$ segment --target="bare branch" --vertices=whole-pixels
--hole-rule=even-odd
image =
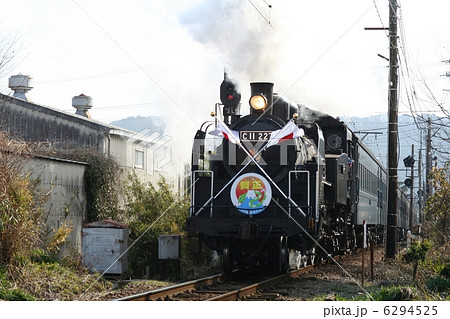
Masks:
[[[20,45],[19,41],[20,37],[19,35],[12,35],[8,33],[0,31],[0,78],[1,78],[10,72],[14,68],[14,64]]]

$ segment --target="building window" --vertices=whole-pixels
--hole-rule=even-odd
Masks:
[[[143,169],[144,167],[144,151],[140,150],[136,150],[135,153],[135,168]]]

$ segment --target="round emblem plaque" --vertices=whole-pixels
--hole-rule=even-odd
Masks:
[[[249,215],[255,215],[264,211],[271,201],[272,191],[268,181],[261,175],[254,173],[248,173],[240,176],[235,180],[231,187],[230,196],[233,204],[241,213]]]

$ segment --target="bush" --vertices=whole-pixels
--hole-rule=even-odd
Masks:
[[[433,277],[428,280],[426,284],[426,288],[431,291],[441,293],[450,291],[450,279],[439,276],[437,277]]]
[[[132,276],[141,278],[145,275],[146,266],[151,266],[150,275],[154,276],[158,274],[158,239],[159,235],[175,234],[182,235],[182,258],[181,256],[182,269],[190,267],[194,263],[195,256],[188,251],[193,245],[194,238],[189,238],[183,231],[183,229],[188,212],[190,203],[189,198],[179,197],[175,196],[172,186],[167,183],[164,178],[161,178],[156,187],[150,183],[145,185],[140,182],[136,175],[133,174],[128,177],[128,185],[126,186],[127,202],[124,214],[130,227],[130,245],[134,245],[130,250],[130,272]]]
[[[125,210],[130,228],[130,242],[133,246],[130,250],[130,271],[133,276],[142,278],[145,273],[146,266],[151,266],[151,275],[158,274],[158,236],[161,234],[181,234],[182,230],[180,226],[183,218],[183,211],[186,207],[184,202],[174,203],[178,200],[174,197],[172,187],[166,183],[164,179],[159,180],[158,189],[149,182],[146,186],[140,182],[136,175],[133,174],[128,177],[127,194],[127,202]]]
[[[53,253],[47,252],[41,249],[37,249],[32,252],[30,260],[35,263],[56,263],[59,259],[57,255]]]
[[[91,296],[111,288],[112,284],[104,280],[98,280],[100,274],[90,274],[85,270],[79,270],[70,265],[66,265],[65,260],[49,255],[42,251],[37,251],[31,260],[27,260],[24,264],[19,266],[9,267],[8,274],[8,279],[13,283],[15,287],[20,287],[20,290],[32,296],[37,300],[76,300],[81,297],[88,299],[90,298],[82,295],[88,292]]]
[[[425,240],[422,242],[418,242],[416,241],[412,242],[411,246],[408,250],[403,256],[403,259],[408,263],[412,263],[420,261],[424,261],[426,256],[427,251],[431,248],[431,243]]]
[[[441,270],[439,274],[443,277],[447,279],[450,279],[450,264],[446,264],[442,270]]]
[[[421,262],[425,261],[426,255],[428,251],[431,247],[431,243],[429,241],[425,240],[421,242],[415,241],[413,242],[407,252],[403,255],[403,259],[408,263],[413,263],[413,280],[417,279],[416,278],[418,266],[419,262]]]
[[[31,301],[35,299],[31,296],[17,289],[11,289],[11,284],[7,281],[5,272],[4,268],[0,268],[0,300],[13,301]]]
[[[411,287],[394,286],[391,286],[387,287],[382,287],[380,291],[380,292],[377,293],[372,295],[373,299],[376,301],[395,301],[414,300],[416,294],[413,288]]]
[[[27,154],[29,150],[27,144],[20,142],[10,141],[4,133],[0,132],[0,263],[4,265],[8,264],[15,258],[26,258],[33,249],[39,244],[39,240],[41,233],[41,227],[43,220],[43,214],[40,206],[42,199],[36,198],[35,185],[29,181],[28,177],[23,172]]]
[[[11,301],[34,301],[35,299],[31,296],[19,290],[15,289],[9,290],[2,288],[0,288],[0,300]]]
[[[86,186],[87,208],[87,222],[96,221],[106,219],[121,219],[118,217],[119,211],[119,198],[121,183],[120,185],[122,171],[117,161],[113,158],[100,153],[92,149],[75,149],[58,155],[67,157],[73,160],[87,162],[90,166],[86,169],[84,178]]]

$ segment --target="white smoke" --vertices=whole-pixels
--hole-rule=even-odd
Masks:
[[[181,112],[171,113],[172,132],[187,126],[199,128],[201,123],[210,119],[209,114],[219,100],[219,89],[225,67],[230,77],[240,84],[242,99],[241,114],[245,115],[249,108],[250,82],[259,81],[275,82],[274,92],[287,97],[290,101],[303,104],[314,110],[318,110],[330,114],[343,114],[354,111],[360,107],[372,111],[385,107],[385,103],[379,103],[385,92],[386,74],[383,61],[377,57],[378,49],[387,46],[384,36],[370,37],[362,31],[366,23],[353,24],[366,13],[371,3],[352,1],[352,10],[343,10],[342,3],[330,0],[315,2],[276,0],[205,0],[193,4],[177,16],[177,22],[186,32],[185,42],[178,44],[180,58],[191,56],[184,50],[193,50],[198,53],[194,60],[186,60],[180,65],[186,72],[186,81],[177,86],[176,97],[196,123]],[[190,149],[194,131],[185,129],[182,136],[173,138],[178,141],[175,148],[185,155],[190,153],[181,149]],[[167,87],[173,87],[179,79],[168,79]],[[371,15],[375,22],[380,22],[374,10]]]
[[[363,31],[366,16],[379,23],[376,10],[369,10],[371,3],[352,1],[351,10],[344,10],[342,3],[335,1],[306,2],[273,0],[269,1],[255,0],[248,1],[236,0],[206,0],[193,6],[179,16],[179,23],[184,26],[193,39],[206,46],[220,58],[228,69],[231,76],[241,83],[244,103],[245,88],[249,91],[248,83],[254,81],[266,81],[275,83],[274,92],[288,96],[290,100],[307,105],[328,113],[335,113],[354,111],[366,100],[373,105],[369,109],[380,108],[377,104],[385,91],[386,70],[382,68],[384,62],[375,55],[388,44],[383,36],[373,37]]]
[[[193,39],[207,46],[220,57],[232,77],[239,80],[242,85],[251,81],[272,79],[277,71],[278,43],[279,38],[276,32],[252,7],[247,1],[230,0],[226,1],[220,0],[209,0],[198,4],[182,14],[179,18],[180,24],[184,25]],[[268,14],[268,8],[262,8],[261,12]]]

